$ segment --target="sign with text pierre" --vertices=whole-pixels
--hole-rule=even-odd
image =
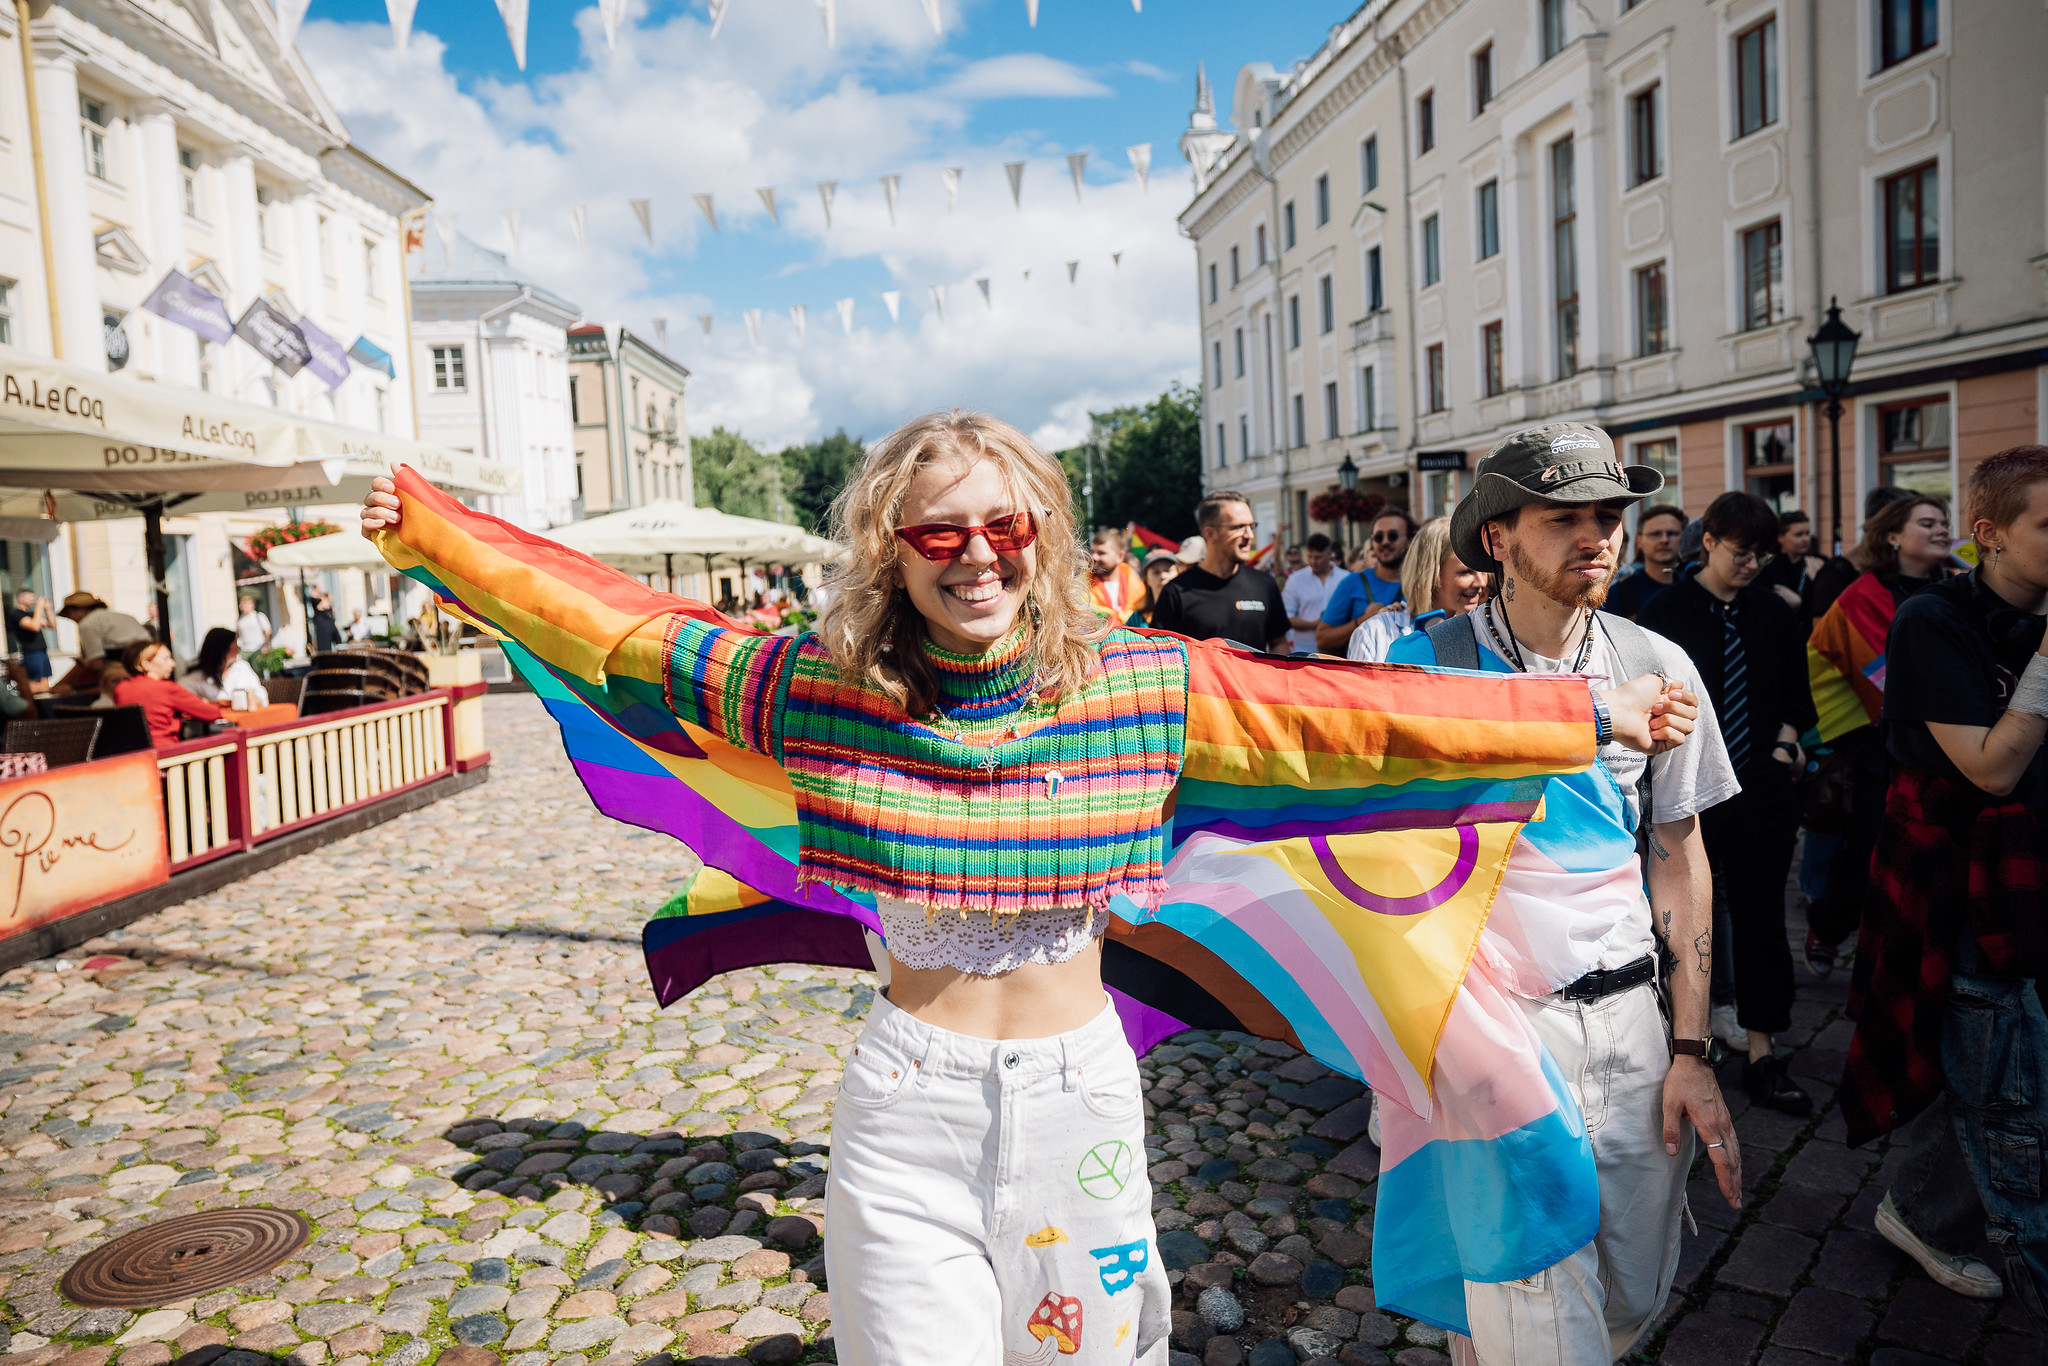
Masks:
[[[169,878],[169,856],[154,751],[144,751],[86,764],[71,765],[27,778],[0,782],[0,940],[163,883]]]

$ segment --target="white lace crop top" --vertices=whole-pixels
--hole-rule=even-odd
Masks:
[[[927,908],[900,900],[878,897],[877,906],[891,956],[913,969],[953,968],[980,976],[997,976],[1028,963],[1056,964],[1074,958],[1107,929],[1108,915],[1082,907],[1003,914],[941,910],[928,914]]]

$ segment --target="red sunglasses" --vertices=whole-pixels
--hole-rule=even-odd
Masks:
[[[984,537],[992,551],[1002,554],[1016,553],[1033,544],[1039,532],[1032,513],[1024,511],[999,519],[990,524],[969,526],[944,523],[932,523],[900,528],[894,534],[924,558],[935,563],[958,558],[976,536]]]

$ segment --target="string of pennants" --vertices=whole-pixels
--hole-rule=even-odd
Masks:
[[[530,0],[495,0],[519,70],[525,70]],[[384,0],[396,50],[403,53],[407,48],[418,0]],[[278,26],[283,45],[291,46],[309,8],[310,0],[274,0]],[[628,0],[598,0],[608,50],[615,51]],[[838,0],[815,0],[829,47],[836,47]],[[716,39],[733,0],[707,0],[713,35]],[[919,0],[935,35],[943,35],[942,0]],[[1037,26],[1040,0],[1023,0],[1030,26]],[[1132,0],[1133,11],[1142,13],[1142,0]]]
[[[1134,177],[1143,193],[1148,193],[1152,143],[1129,146],[1125,151]],[[652,199],[636,198],[625,201],[650,248],[655,244],[654,207]],[[509,255],[517,258],[525,216],[520,209],[501,210],[500,219]],[[878,177],[891,227],[896,225],[903,175],[891,173]],[[1085,169],[1090,153],[1077,151],[1064,157],[1077,203],[1085,203]],[[578,248],[587,250],[589,237],[589,205],[577,204],[566,206],[570,227]],[[831,229],[840,186],[838,181],[817,181],[816,189],[826,229]],[[436,210],[435,223],[445,253],[453,254],[459,215]],[[789,203],[774,187],[759,187],[754,192],[776,226]],[[692,193],[692,202],[714,233],[722,231],[714,193]],[[941,173],[949,214],[955,210],[965,167],[947,167]],[[1003,164],[1015,207],[1019,212],[1027,161],[1021,160]]]

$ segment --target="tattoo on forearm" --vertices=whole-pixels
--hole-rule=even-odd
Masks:
[[[1703,975],[1711,975],[1711,929],[1703,929],[1693,942],[1697,959],[1697,971]]]
[[[1660,861],[1668,860],[1670,856],[1670,851],[1659,838],[1653,825],[1649,832],[1648,843],[1650,849]]]

